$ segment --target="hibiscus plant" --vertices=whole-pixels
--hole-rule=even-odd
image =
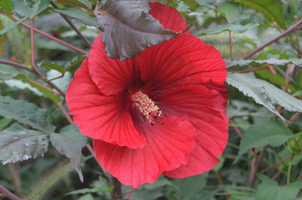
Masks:
[[[0,0],[0,199],[21,200],[57,199],[104,200],[114,199],[149,200],[211,200],[218,199],[237,200],[293,200],[301,198],[302,180],[302,81],[302,2],[293,0],[185,0],[179,1],[113,0]]]

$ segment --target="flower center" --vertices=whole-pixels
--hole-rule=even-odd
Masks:
[[[140,91],[132,95],[131,98],[134,103],[134,105],[139,107],[139,109],[144,116],[148,119],[152,126],[153,125],[154,125],[156,118],[159,122],[158,118],[160,118],[162,114],[162,113],[157,105],[145,94]],[[162,125],[162,122],[161,123]]]

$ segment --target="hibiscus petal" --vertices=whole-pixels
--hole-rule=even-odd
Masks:
[[[213,83],[224,84],[227,74],[225,69],[226,65],[222,58],[220,56],[220,52],[213,47],[206,45],[198,38],[189,34],[181,34],[175,38],[156,46],[151,47],[142,52],[140,56],[135,58],[137,65],[140,67],[142,80],[150,86],[145,86],[155,89],[160,88],[162,89],[176,87],[191,84],[202,84]]]
[[[188,161],[188,155],[195,146],[194,136],[196,135],[196,131],[192,124],[183,118],[173,117],[160,118],[164,124],[157,122],[152,126],[149,124],[136,124],[140,131],[146,138],[146,145],[141,149],[130,149],[126,147],[122,147],[104,142],[100,140],[94,140],[94,146],[98,161],[106,170],[110,171],[113,176],[117,177],[122,184],[131,185],[135,188],[139,187],[142,183],[153,183],[160,175],[163,171],[177,168],[182,164],[186,164]]]
[[[129,112],[123,108],[124,99],[122,95],[124,93],[119,93],[114,96],[107,97],[103,95],[91,79],[91,78],[88,72],[88,60],[86,59],[76,73],[67,90],[66,99],[69,109],[69,113],[74,115],[74,122],[79,126],[79,130],[84,134],[94,139],[101,139],[108,142],[131,148],[142,148],[145,144],[145,138],[138,133],[134,126]]]
[[[165,30],[166,29],[173,30],[173,31],[178,32],[182,31],[187,28],[187,25],[185,21],[178,11],[174,8],[158,3],[150,3],[150,5],[151,9],[150,14],[162,24]]]
[[[112,59],[108,57],[104,50],[105,46],[102,41],[100,34],[94,42],[91,48],[89,55],[89,72],[93,81],[98,87],[104,95],[108,96],[109,95],[113,95],[123,90],[128,89],[127,87],[131,82],[133,80],[133,76],[138,76],[135,73],[135,69],[132,58],[123,62],[118,59]]]
[[[178,168],[170,171],[164,171],[163,174],[172,178],[183,178],[200,174],[207,171],[211,170],[215,165],[219,163],[219,159],[218,159],[210,154],[206,151],[200,146],[198,145],[197,144],[193,151],[189,154],[189,160],[187,164],[186,165],[182,165]]]
[[[195,86],[187,86],[175,88],[159,97],[156,99],[155,103],[161,108],[162,112],[168,116],[180,116],[186,119],[193,124],[197,131],[197,135],[195,138],[196,142],[196,146],[190,155],[188,166],[183,166],[182,164],[180,171],[165,173],[171,177],[180,177],[178,178],[200,174],[210,169],[217,164],[218,160],[217,158],[221,155],[227,143],[228,135],[228,118],[225,109],[227,99],[221,95],[217,90],[209,90],[203,86],[199,85]],[[225,94],[227,91],[224,85],[219,91]],[[177,172],[181,173],[177,176]],[[200,157],[196,156],[200,154]]]

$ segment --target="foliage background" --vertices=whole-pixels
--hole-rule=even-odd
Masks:
[[[302,149],[302,116],[298,113],[302,112],[302,62],[301,58],[302,34],[302,1],[292,0],[235,0],[231,1],[217,0],[184,0],[182,1],[159,1],[179,10],[189,25],[196,19],[196,24],[190,29],[191,33],[197,36],[206,43],[215,46],[221,53],[227,64],[228,75],[227,86],[230,94],[227,112],[230,118],[229,141],[218,165],[211,171],[198,176],[182,179],[172,179],[162,176],[153,184],[146,184],[135,190],[128,186],[122,186],[123,199],[151,200],[180,199],[184,200],[205,199],[283,200],[300,199],[302,186]],[[82,200],[99,199],[121,199],[111,195],[114,188],[108,174],[97,163],[93,157],[93,150],[88,146],[84,149],[86,138],[82,137],[66,112],[68,110],[63,95],[76,70],[85,58],[85,54],[89,51],[90,45],[100,32],[95,26],[97,22],[92,11],[100,4],[95,0],[59,0],[53,1],[45,0],[0,0],[0,92],[1,96],[0,109],[0,159],[4,165],[0,165],[0,199],[6,199],[3,187],[22,199],[78,199]],[[13,135],[24,131],[35,136],[36,141],[13,139]],[[33,141],[37,148],[32,150],[14,146],[7,150],[3,147],[15,142],[22,145]],[[67,144],[62,141],[62,136],[66,136],[72,142],[76,150],[72,152]],[[17,156],[7,157],[8,153],[17,152]],[[43,137],[47,142],[48,148],[40,146],[44,142]],[[85,182],[79,181],[82,173]],[[30,156],[38,158],[27,160]],[[249,55],[254,49],[256,54]],[[70,25],[64,17],[70,19]],[[274,39],[281,35],[279,40]],[[44,157],[39,156],[45,153]]]

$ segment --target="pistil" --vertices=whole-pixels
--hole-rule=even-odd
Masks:
[[[152,125],[154,125],[156,119],[157,120],[160,122],[161,121],[157,119],[160,118],[162,114],[159,107],[145,94],[140,91],[139,91],[135,93],[134,93],[131,98],[134,103],[134,105],[139,107],[140,112],[146,117],[151,124]],[[162,125],[162,122],[161,123]]]

